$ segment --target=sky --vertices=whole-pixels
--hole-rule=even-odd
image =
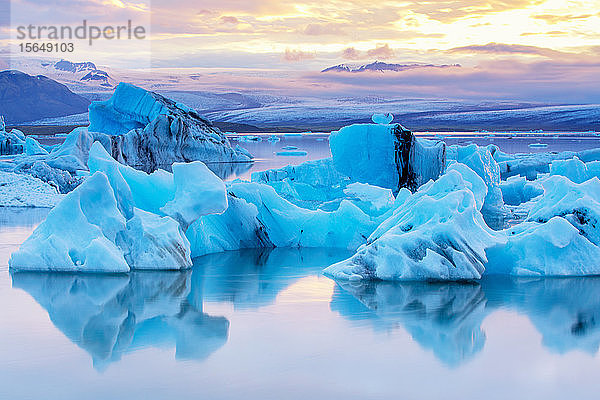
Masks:
[[[75,56],[90,59],[98,64],[126,68],[146,67],[204,69],[228,71],[219,77],[214,74],[205,75],[207,85],[239,85],[246,90],[282,89],[344,94],[377,92],[382,94],[400,92],[411,96],[499,98],[548,101],[583,102],[600,102],[600,0],[575,1],[555,0],[431,0],[427,1],[299,0],[263,0],[259,1],[217,0],[11,0],[12,26],[1,28],[5,33],[20,24],[79,24],[83,18],[97,24],[119,24],[130,20],[147,28],[149,39],[142,44],[129,41],[105,41],[93,48],[80,48]],[[341,63],[368,63],[376,60],[395,63],[457,64],[461,66],[441,70],[434,68],[398,73],[374,74],[321,74],[319,70]]]

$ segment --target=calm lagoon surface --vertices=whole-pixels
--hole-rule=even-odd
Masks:
[[[323,268],[351,255],[350,251],[331,249],[299,249],[247,250],[205,256],[195,259],[193,270],[181,272],[140,272],[116,275],[20,273],[8,271],[8,257],[47,215],[48,209],[0,209],[0,399],[392,399],[596,399],[600,388],[600,278],[537,279],[489,278],[473,283],[337,283],[321,274]],[[251,172],[329,156],[326,135],[282,136],[280,142],[266,142],[267,134],[260,142],[239,142],[259,158],[250,169],[233,171],[229,178],[247,178]],[[600,146],[597,136],[545,136],[526,139],[475,138],[465,135],[445,139],[462,143],[490,140],[504,150],[529,151],[579,150]],[[284,146],[295,146],[309,153],[303,157],[274,155]],[[528,148],[529,143],[547,142],[548,149]]]

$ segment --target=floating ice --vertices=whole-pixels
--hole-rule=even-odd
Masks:
[[[30,156],[35,155],[47,155],[48,151],[42,147],[38,141],[29,135],[25,140],[25,150],[26,154]]]
[[[167,216],[156,215],[165,204],[174,200],[178,187],[180,195],[186,193],[185,187],[180,186],[186,175],[177,169],[179,187],[174,182],[173,175],[164,171],[158,171],[150,175],[118,163],[110,157],[99,143],[94,143],[89,154],[90,170],[96,171],[54,208],[32,234],[11,257],[9,264],[12,269],[22,270],[101,272],[126,272],[132,269],[180,269],[191,267],[191,255],[189,244],[178,222]],[[194,212],[194,200],[186,203],[177,198],[169,207],[187,217]],[[194,162],[190,168],[198,172],[197,166]]]
[[[406,130],[400,125],[357,124],[345,127],[337,131],[331,133],[329,141],[335,167],[339,172],[350,177],[354,181],[370,184],[391,189],[396,192],[401,188],[406,187],[411,190],[415,190],[430,179],[436,179],[445,168],[446,155],[444,143],[415,138],[411,132]]]
[[[193,255],[197,256],[217,252],[247,248],[274,247],[336,247],[354,249],[364,242],[366,238],[378,224],[377,220],[366,215],[360,208],[348,201],[342,201],[338,209],[332,212],[303,209],[287,201],[278,195],[272,187],[263,184],[251,183],[233,183],[228,187],[229,199],[229,207],[223,214],[202,216],[190,226],[186,233],[191,245]]]
[[[172,165],[175,188],[174,198],[159,209],[166,214],[171,216],[180,222],[184,229],[201,216],[209,214],[221,214],[228,208],[226,186],[221,179],[220,179],[201,162],[197,161],[192,163],[185,164],[181,163],[176,163]]]
[[[398,193],[398,198],[405,199],[393,212],[369,237],[366,244],[360,247],[356,254],[349,259],[328,267],[324,272],[331,277],[344,280],[368,280],[372,279],[395,280],[449,280],[480,279],[485,269],[486,258],[484,250],[502,242],[502,237],[493,232],[485,223],[481,214],[474,194],[468,187],[484,187],[482,179],[472,173],[468,178],[478,180],[475,185],[464,178],[458,169],[451,169],[438,179],[423,186],[412,196],[405,190]]]
[[[125,229],[125,219],[118,209],[116,200],[106,175],[99,172],[89,178],[75,190],[66,196],[48,215],[45,221],[40,224],[31,235],[9,259],[10,268],[21,270],[56,271],[113,272],[126,272],[131,270],[123,257],[123,253],[115,243],[117,234]]]
[[[595,275],[600,274],[600,248],[594,244],[579,232],[577,228],[570,223],[564,218],[556,216],[544,223],[530,222],[524,222],[507,230],[507,242],[491,248],[487,250],[486,275],[495,274],[504,274],[526,276],[572,276]]]
[[[281,151],[276,153],[277,156],[306,156],[308,153],[306,151],[298,150],[296,151]]]
[[[252,173],[251,180],[258,183],[264,183],[273,187],[280,196],[299,206],[313,209],[319,207],[321,204],[346,197],[342,190],[351,182],[348,177],[340,173],[335,169],[332,158],[304,162],[299,165],[289,165],[280,169],[275,169]]]
[[[467,166],[478,174],[484,181],[488,189],[484,204],[485,210],[498,210],[502,208],[504,203],[500,186],[500,168],[498,164],[494,159],[488,148],[472,144],[467,146],[459,146],[455,145],[447,147],[447,156],[449,160],[455,160]]]
[[[93,102],[90,106],[89,116],[90,122],[89,131],[108,134],[103,143],[107,149],[111,149],[111,155],[118,161],[150,171],[157,169],[160,165],[169,165],[175,162],[186,162],[198,160],[205,162],[250,162],[248,155],[233,148],[225,135],[187,106],[175,102],[155,93],[146,91],[133,85],[120,83],[109,100],[101,102]]]
[[[374,114],[372,115],[372,119],[373,123],[378,124],[389,124],[393,121],[394,117],[392,113],[389,113],[385,114]]]

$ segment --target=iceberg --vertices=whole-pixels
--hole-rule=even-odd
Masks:
[[[66,196],[56,207],[51,210],[46,219],[20,247],[18,251],[12,254],[9,262],[10,268],[18,270],[57,271],[112,272],[126,272],[130,270],[123,256],[123,252],[115,244],[117,233],[125,229],[125,219],[118,209],[116,200],[106,175],[100,172],[93,175],[75,190]]]
[[[397,195],[397,201],[402,200],[389,218],[379,225],[353,257],[328,267],[323,271],[327,276],[342,280],[459,280],[480,279],[485,269],[486,257],[485,250],[503,242],[503,238],[486,225],[480,212],[480,208],[487,193],[486,187],[482,179],[473,172],[462,174],[460,168],[465,171],[469,168],[463,165],[450,169],[436,181],[431,181],[412,194],[405,189]]]
[[[596,275],[600,274],[600,248],[586,238],[571,224],[564,218],[556,216],[544,223],[524,222],[507,230],[507,242],[486,250],[488,261],[485,272],[486,276],[498,274],[521,276],[575,276]]]
[[[382,124],[386,125],[391,123],[392,122],[394,118],[393,114],[389,113],[385,114],[373,114],[371,120],[372,118],[373,123],[378,124]]]
[[[186,232],[194,257],[211,253],[248,248],[275,247],[336,247],[354,249],[361,245],[379,223],[379,219],[371,217],[349,201],[343,200],[337,210],[329,212],[321,210],[311,210],[298,207],[279,196],[272,187],[264,184],[239,182],[228,185],[228,209],[223,213],[202,216],[192,224]]]
[[[12,270],[20,270],[87,272],[127,272],[131,269],[182,269],[192,267],[190,246],[178,222],[168,216],[153,213],[173,199],[176,192],[173,175],[165,171],[158,171],[150,175],[118,163],[110,157],[99,143],[94,143],[90,152],[89,164],[93,174],[62,200],[11,257],[8,263]]]
[[[175,102],[156,93],[150,92],[130,84],[120,83],[109,100],[98,102],[94,102],[90,105],[89,114],[90,125],[88,130],[97,136],[101,133],[105,134],[104,138],[94,137],[102,142],[116,160],[128,165],[139,167],[149,172],[156,170],[160,165],[170,165],[174,162],[202,161],[207,162],[247,162],[252,161],[247,152],[234,149],[224,134],[190,108],[180,103]]]
[[[42,147],[38,141],[29,135],[25,140],[25,153],[30,156],[33,155],[47,155],[48,151]]]
[[[331,133],[329,140],[334,166],[341,173],[349,177],[354,182],[366,183],[390,189],[397,193],[403,186],[413,191],[431,179],[437,179],[444,170],[446,162],[446,148],[444,142],[418,139],[409,131],[398,124],[391,125],[375,124],[355,124]]]
[[[500,186],[501,177],[499,165],[493,157],[488,148],[472,144],[467,146],[461,146],[455,145],[447,147],[447,156],[448,160],[454,160],[467,166],[481,177],[487,186],[488,189],[484,204],[484,211],[500,211],[503,207],[504,203]]]
[[[342,174],[335,169],[332,158],[311,161],[307,161],[299,165],[289,165],[280,169],[275,169],[252,173],[251,181],[257,183],[263,183],[273,187],[280,196],[301,207],[315,209],[325,203],[346,197],[343,190],[351,182],[350,178]]]
[[[173,173],[173,182],[175,186],[174,198],[161,207],[160,210],[176,219],[182,226],[184,230],[192,223],[201,216],[211,214],[221,214],[228,208],[227,197],[227,192],[224,182],[220,179],[202,162],[196,161],[189,164],[176,163],[172,165]]]
[[[510,154],[500,151],[496,145],[488,145],[487,147],[499,165],[502,179],[506,179],[511,176],[519,175],[525,177],[529,180],[535,180],[538,174],[549,173],[550,165],[557,160],[568,160],[577,157],[582,161],[586,163],[594,161],[600,161],[600,149],[596,149],[584,150],[579,152],[567,151],[562,152],[526,153]]]
[[[595,177],[582,183],[576,183],[563,176],[555,175],[542,179],[539,184],[543,190],[543,194],[530,201],[528,216],[524,222],[501,232],[506,238],[506,243],[487,249],[488,262],[485,274],[503,274],[527,276],[579,276],[600,274],[600,230],[597,225],[600,218],[600,180]]]
[[[24,151],[26,138],[24,134],[20,130],[14,129],[7,133],[3,115],[0,117],[0,155],[8,155],[19,154]]]

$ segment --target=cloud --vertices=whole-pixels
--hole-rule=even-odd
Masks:
[[[319,23],[312,23],[307,25],[303,32],[304,34],[317,36],[322,35],[345,35],[345,32],[339,24],[327,23],[323,24]]]
[[[533,46],[526,45],[497,43],[493,42],[483,45],[473,45],[457,47],[448,50],[449,53],[474,53],[497,54],[510,54],[533,55],[548,57],[555,57],[564,55],[564,53],[555,50]]]
[[[220,20],[222,23],[235,25],[239,23],[239,19],[233,16],[222,16],[221,15]]]
[[[342,58],[349,60],[358,60],[362,58],[363,58],[361,52],[357,50],[353,47],[348,47],[342,51]]]
[[[539,15],[533,15],[532,18],[543,20],[549,24],[556,24],[562,22],[569,22],[578,19],[587,19],[594,16],[593,14],[583,14],[579,15],[567,14],[558,15],[552,14],[541,14]]]
[[[367,56],[370,57],[381,59],[389,59],[393,57],[394,53],[387,43],[386,44],[378,46],[375,48],[367,51]]]
[[[313,59],[317,56],[313,53],[310,53],[299,50],[291,49],[287,48],[283,56],[283,59],[288,62],[296,62]]]

